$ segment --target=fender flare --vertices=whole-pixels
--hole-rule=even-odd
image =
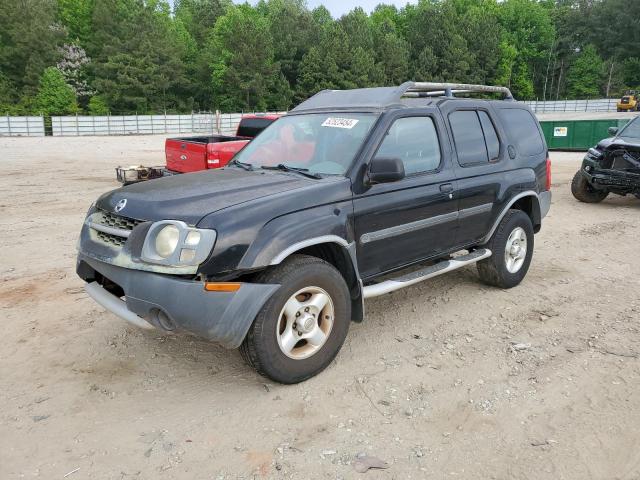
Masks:
[[[307,247],[327,243],[334,243],[349,250],[351,245],[343,238],[336,235],[324,235],[322,236],[314,237],[301,241],[295,243],[291,245],[272,258],[269,265],[276,265],[280,263],[293,253]],[[353,263],[353,257],[351,257]]]
[[[538,217],[540,217],[540,202],[538,194],[534,190],[529,190],[518,194],[511,198],[509,202],[503,209],[496,219],[490,230],[487,235],[483,237],[480,241],[481,244],[488,242],[493,235],[495,231],[506,214],[511,207],[519,200],[526,197],[535,197],[535,204],[534,208],[537,207],[538,211]]]

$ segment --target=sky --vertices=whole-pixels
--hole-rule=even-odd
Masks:
[[[358,1],[346,0],[307,0],[308,7],[312,9],[318,6],[323,5],[329,10],[334,18],[338,18],[344,14],[359,6],[369,13],[380,3],[391,4],[395,5],[399,8],[403,7],[408,3],[417,3],[417,1],[397,0],[364,0]]]
[[[359,1],[349,0],[307,0],[308,9],[313,9],[323,4],[330,12],[334,18],[337,18],[359,6],[369,13],[380,3],[391,4],[395,5],[399,8],[403,7],[408,3],[417,3],[417,0],[363,0]],[[249,0],[250,3],[255,5],[258,0]],[[243,3],[245,0],[234,0],[235,3]],[[169,4],[173,5],[174,1],[172,0],[168,0]]]

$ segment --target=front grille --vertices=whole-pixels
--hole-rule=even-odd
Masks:
[[[99,239],[106,243],[114,246],[121,247],[125,244],[127,238],[119,236],[98,231],[96,231],[97,235]]]
[[[132,231],[135,226],[143,222],[142,221],[121,216],[108,212],[99,210],[93,220],[96,223],[115,228]]]
[[[97,225],[100,225],[114,229],[123,231],[123,233],[129,232],[133,230],[135,226],[139,225],[143,221],[121,216],[108,212],[99,209],[93,216],[91,221],[94,226],[93,228],[98,238],[103,242],[111,246],[118,247],[123,247],[128,237],[114,233],[101,231]]]

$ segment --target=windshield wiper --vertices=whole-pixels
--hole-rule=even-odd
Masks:
[[[298,173],[309,178],[319,179],[323,178],[319,174],[310,172],[307,168],[294,167],[281,163],[275,166],[262,166],[261,169],[275,170],[279,170],[289,172],[293,172]]]
[[[235,159],[230,162],[230,163],[238,166],[248,171],[252,171],[254,170],[253,165],[249,163],[245,163]]]

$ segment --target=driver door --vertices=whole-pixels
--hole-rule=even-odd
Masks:
[[[441,254],[455,246],[458,205],[455,194],[456,182],[450,159],[450,146],[439,118],[434,115],[401,113],[389,123],[386,132],[373,157],[393,157],[402,159],[405,170],[405,178],[396,182],[372,185],[362,193],[354,195],[354,221],[357,244],[358,267],[362,277],[366,279]]]

